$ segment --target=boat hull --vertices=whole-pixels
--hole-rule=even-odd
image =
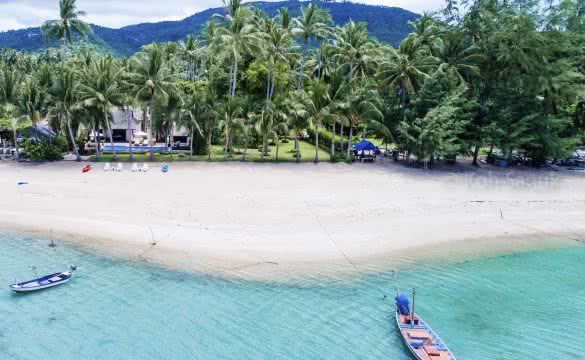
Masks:
[[[396,325],[404,343],[413,357],[418,360],[441,359],[452,360],[456,360],[455,356],[451,352],[444,343],[426,322],[416,314],[414,314],[415,319],[418,319],[418,324],[412,328],[409,325],[408,328],[403,328],[404,324],[401,323],[398,309],[396,309],[395,314]],[[430,335],[434,343],[433,346],[439,346],[442,352],[441,357],[429,356],[427,353],[420,349],[416,349],[408,339],[407,331],[411,329],[416,330],[424,330]]]
[[[72,272],[64,272],[60,273],[57,273],[40,278],[20,283],[10,285],[10,289],[14,292],[20,294],[24,293],[28,293],[38,291],[57,286],[64,284],[70,281],[72,276]]]

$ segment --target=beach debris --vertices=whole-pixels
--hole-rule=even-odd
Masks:
[[[161,170],[163,173],[167,173],[169,170],[169,166],[166,164],[164,164],[161,169]]]
[[[24,185],[28,185],[29,183],[25,181],[20,181],[22,182],[18,182],[19,187],[20,186]]]

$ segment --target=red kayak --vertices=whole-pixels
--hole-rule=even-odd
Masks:
[[[86,165],[82,170],[83,173],[86,173],[90,171],[91,170],[91,166],[90,165]]]

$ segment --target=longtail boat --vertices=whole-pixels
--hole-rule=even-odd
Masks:
[[[415,298],[415,292],[413,289],[413,305],[411,311],[408,297],[404,294],[399,292],[396,297],[396,309],[395,314],[397,326],[405,344],[416,359],[421,360],[455,360],[453,353],[449,350],[447,346],[434,331],[419,315],[414,312]]]
[[[75,266],[71,266],[69,271],[62,272],[56,273],[31,280],[25,282],[17,283],[10,285],[10,289],[16,293],[27,293],[41,290],[60,285],[66,283],[71,279],[76,268]],[[33,265],[33,268],[36,272],[36,269]]]

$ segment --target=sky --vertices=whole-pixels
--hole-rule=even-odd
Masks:
[[[153,22],[165,20],[179,20],[206,9],[221,6],[221,0],[78,0],[78,7],[88,13],[86,20],[92,23],[104,26],[116,28],[132,24],[147,22]],[[0,31],[40,26],[44,21],[56,18],[58,14],[58,0],[0,0]],[[400,7],[418,13],[435,10],[443,6],[444,0],[359,0],[358,2],[380,5]]]

